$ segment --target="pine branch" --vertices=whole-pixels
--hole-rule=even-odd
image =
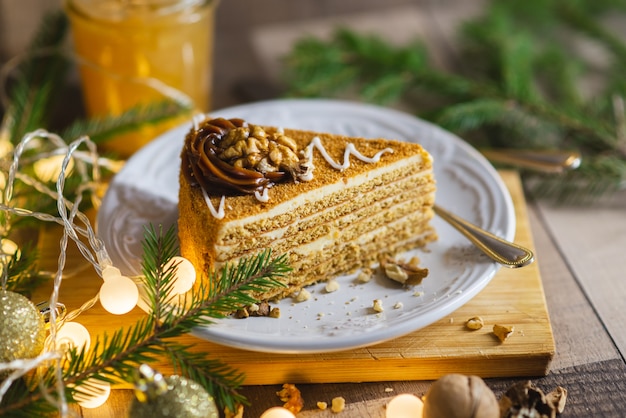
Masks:
[[[83,135],[89,136],[91,140],[98,144],[102,143],[121,134],[133,131],[147,125],[153,125],[168,119],[182,115],[191,111],[191,107],[185,104],[172,100],[163,100],[158,102],[152,103],[145,105],[138,105],[129,109],[118,115],[101,117],[75,121],[63,131],[61,136],[68,141],[75,139]]]
[[[48,124],[54,97],[58,91],[69,65],[66,59],[59,52],[68,30],[68,22],[62,10],[45,15],[38,31],[28,47],[26,58],[18,68],[16,82],[10,94],[10,107],[6,110],[5,121],[8,127],[9,136],[14,143],[18,142],[24,134]],[[45,55],[40,52],[45,51]]]
[[[359,92],[362,99],[382,104],[400,104],[414,107],[415,113],[464,136],[478,147],[537,148],[575,148],[583,153],[582,167],[575,173],[559,178],[565,194],[571,197],[617,190],[626,183],[626,177],[621,167],[626,159],[626,138],[623,107],[617,106],[626,94],[623,72],[626,43],[609,32],[598,21],[599,17],[612,11],[626,12],[626,5],[612,0],[600,1],[539,0],[531,4],[520,0],[505,2],[491,1],[484,15],[463,26],[459,61],[465,65],[450,71],[433,68],[425,57],[424,46],[394,47],[374,37],[341,30],[328,42],[307,38],[297,44],[285,60],[289,95],[336,96],[348,92]],[[613,61],[605,75],[607,88],[588,100],[580,90],[581,80],[593,70],[595,63],[586,62],[573,46],[570,40],[591,37],[613,55]],[[332,73],[352,75],[344,80],[332,79]],[[611,154],[615,157],[609,165],[602,156]],[[330,85],[323,85],[323,75],[329,75]],[[546,182],[553,179],[545,175]]]

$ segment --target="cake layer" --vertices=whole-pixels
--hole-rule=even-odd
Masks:
[[[375,197],[366,196],[362,199],[352,200],[341,205],[337,205],[292,223],[282,228],[277,228],[253,237],[249,236],[231,245],[216,245],[216,251],[222,255],[216,260],[224,261],[232,257],[238,257],[251,251],[258,251],[271,245],[278,248],[282,248],[281,241],[289,241],[294,246],[303,244],[320,236],[329,234],[333,231],[340,231],[344,234],[362,234],[375,227],[377,223],[388,222],[412,212],[421,212],[423,208],[432,206],[434,197],[431,191],[424,195],[419,195],[417,189],[405,189],[397,194],[384,197],[373,196]],[[371,202],[365,205],[361,202]]]

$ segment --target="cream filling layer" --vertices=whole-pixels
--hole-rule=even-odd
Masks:
[[[327,185],[311,191],[310,193],[306,193],[279,204],[261,213],[225,222],[219,232],[216,238],[218,242],[224,239],[224,235],[234,228],[245,228],[245,225],[252,224],[264,219],[270,219],[284,213],[288,213],[301,206],[324,200],[330,196],[346,189],[360,186],[375,178],[399,169],[409,164],[423,164],[423,159],[421,154],[417,154],[405,159],[401,160],[352,177],[347,178],[346,181],[342,181]],[[422,175],[427,175],[432,173],[431,164],[428,164],[429,168],[422,171]]]

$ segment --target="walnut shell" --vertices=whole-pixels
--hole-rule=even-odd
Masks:
[[[493,392],[480,377],[457,374],[449,374],[442,377],[431,385],[425,397],[423,412],[423,418],[500,418],[499,404]]]

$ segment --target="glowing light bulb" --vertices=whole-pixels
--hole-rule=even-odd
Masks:
[[[96,408],[102,406],[109,398],[111,390],[110,384],[96,379],[90,378],[81,386],[81,392],[76,392],[74,396],[75,399],[82,407],[90,409]]]
[[[391,399],[392,400],[387,404],[386,411],[386,418],[422,418],[423,414],[423,402],[417,396],[410,394],[401,394]]]
[[[62,165],[65,155],[54,155],[49,157],[37,160],[33,165],[34,172],[39,179],[45,182],[56,181],[60,174],[61,173]],[[73,169],[73,160],[70,159],[66,168],[65,177],[69,176]]]
[[[90,335],[87,329],[82,324],[75,322],[65,322],[56,334],[56,348],[63,351],[75,347],[80,351],[84,347],[87,351],[90,347]]]
[[[174,285],[172,291],[177,294],[183,294],[187,292],[192,288],[196,278],[196,272],[192,263],[184,257],[176,256],[170,259],[164,266],[164,270],[168,270],[173,266],[177,266],[174,275]]]
[[[264,412],[261,416],[260,418],[295,418],[295,415],[290,411],[282,407],[272,407]]]
[[[103,270],[102,275],[104,282],[100,289],[99,295],[101,304],[108,312],[119,315],[127,313],[133,309],[137,305],[139,298],[139,292],[136,284],[128,277],[121,275],[116,267],[108,267]]]

